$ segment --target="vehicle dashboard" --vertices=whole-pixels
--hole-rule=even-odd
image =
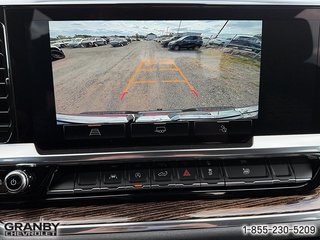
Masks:
[[[287,1],[283,2],[245,1],[62,1],[10,1],[0,4],[0,220],[0,233],[4,238],[36,233],[24,228],[27,224],[48,223],[57,228],[40,234],[52,234],[60,239],[151,239],[193,239],[277,237],[284,239],[319,236],[320,216],[320,166],[319,162],[320,146],[320,81],[320,7],[317,1]],[[256,232],[256,226],[261,230],[261,235]]]

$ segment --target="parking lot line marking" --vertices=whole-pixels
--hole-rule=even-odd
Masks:
[[[153,60],[160,61],[171,61],[174,59],[170,58],[144,58],[143,61],[155,61]]]
[[[147,84],[160,82],[165,83],[185,83],[193,94],[194,94],[194,96],[198,97],[199,95],[194,88],[188,79],[177,65],[173,59],[169,58],[146,58],[142,59],[129,80],[127,85],[125,89],[122,93],[120,97],[121,102],[127,94],[130,88],[131,87],[135,84]],[[149,79],[143,80],[137,80],[135,79],[140,72],[144,72],[145,71],[151,71],[149,72],[158,71],[177,71],[183,79],[156,80]],[[172,65],[175,67],[159,68],[145,68],[146,65]]]
[[[159,71],[178,71],[178,69],[174,68],[159,68]]]
[[[145,65],[156,65],[160,64],[165,65],[170,65],[174,63],[172,62],[144,62]]]
[[[160,63],[157,62],[144,62],[144,65],[156,65]]]
[[[168,83],[180,83],[178,82],[184,83],[184,80],[176,79],[172,79],[174,80],[136,80],[135,82],[136,84],[151,83],[163,82]]]
[[[174,68],[144,68],[139,70],[143,71],[178,71],[178,69]]]
[[[141,71],[157,71],[157,68],[143,68],[141,69],[139,70]]]

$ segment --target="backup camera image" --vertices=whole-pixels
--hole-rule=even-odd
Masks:
[[[256,118],[258,113],[258,101],[260,73],[260,65],[262,37],[262,21],[226,20],[136,21],[50,21],[49,26],[54,88],[57,114],[72,115],[107,113],[125,112],[183,110],[218,112],[234,110],[241,112],[251,112],[250,118]]]

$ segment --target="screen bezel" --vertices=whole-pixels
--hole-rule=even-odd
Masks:
[[[50,43],[47,20],[182,20],[259,20],[263,20],[262,35],[262,49],[259,98],[259,117],[253,121],[254,135],[313,133],[320,133],[320,127],[318,123],[320,119],[320,113],[316,111],[319,106],[320,98],[314,95],[319,84],[316,80],[318,72],[316,57],[318,50],[319,23],[320,19],[310,13],[311,23],[308,13],[306,19],[296,19],[299,14],[309,9],[313,10],[318,8],[266,6],[221,6],[189,4],[113,4],[115,5],[66,6],[9,7],[6,11],[10,49],[11,62],[14,63],[12,67],[12,78],[14,82],[18,120],[18,126],[20,138],[27,139],[33,138],[36,144],[43,148],[69,147],[74,146],[80,147],[87,146],[88,142],[67,143],[63,136],[62,126],[57,126],[56,122],[51,60],[49,52]],[[312,85],[312,100],[308,98],[303,100],[302,107],[311,101],[313,106],[306,110],[308,117],[299,117],[289,120],[288,116],[294,116],[296,106],[288,106],[287,101],[293,98],[292,93],[283,92],[283,106],[280,97],[280,92],[276,95],[280,100],[280,108],[276,108],[278,104],[271,101],[273,87],[277,84],[274,79],[283,79],[279,87],[283,87],[290,81],[289,77],[296,78],[300,85],[302,76],[288,76],[287,72],[278,69],[273,63],[278,50],[273,39],[277,36],[273,32],[279,23],[294,32],[301,31],[308,34],[309,27],[309,35],[299,36],[298,41],[304,45],[299,52],[302,56],[306,51],[311,52],[311,63],[307,66],[299,54],[294,58],[283,57],[282,61],[287,60],[286,64],[300,67],[304,73],[308,69],[307,77]],[[31,40],[30,27],[35,21],[42,22],[44,27],[42,36],[35,40]],[[296,47],[294,43],[290,42],[283,46],[285,52]],[[30,96],[22,97],[24,91],[30,92]],[[137,142],[137,146],[145,146],[144,142]],[[104,146],[110,146],[105,143],[100,143]],[[128,146],[125,143],[118,146]],[[32,112],[32,119],[28,113]],[[28,127],[27,131],[21,127]],[[20,39],[25,39],[22,44]],[[93,142],[94,147],[97,142]]]

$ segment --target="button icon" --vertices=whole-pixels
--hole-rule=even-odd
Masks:
[[[91,130],[89,134],[89,136],[101,136],[101,133],[99,129],[98,128],[95,128],[91,129]]]
[[[240,160],[240,163],[243,165],[247,165],[248,163],[248,161],[246,160]]]
[[[122,172],[120,171],[106,171],[104,177],[104,183],[107,184],[116,184],[121,183],[122,179]]]
[[[110,174],[109,179],[110,180],[118,180],[118,176],[115,174]]]
[[[18,182],[14,179],[10,179],[12,180],[10,182],[11,186],[15,186],[17,183]]]
[[[129,172],[129,181],[132,182],[140,182],[138,183],[142,182],[147,181],[148,174],[149,176],[148,170],[133,170]]]
[[[169,172],[165,170],[166,171],[162,171],[157,174],[159,177],[166,177],[167,176]]]
[[[187,170],[189,169],[185,169],[185,171],[183,173],[183,177],[190,177],[191,175],[189,171]]]
[[[157,126],[155,130],[155,133],[163,134],[164,133],[167,131],[165,126]]]
[[[219,130],[221,133],[227,133],[228,129],[224,126],[226,125],[221,124],[223,125],[220,125]]]
[[[249,175],[250,173],[250,168],[243,168],[243,175]]]
[[[20,187],[22,183],[21,178],[18,176],[11,176],[6,180],[7,182],[7,188],[14,189],[14,190],[20,188]]]
[[[139,172],[136,172],[135,174],[135,178],[140,179],[142,176],[143,175]]]
[[[215,180],[220,178],[220,168],[217,166],[204,166],[200,168],[201,170],[202,175],[203,179],[208,180]]]
[[[163,168],[161,169],[154,169],[153,171],[154,179],[156,182],[161,181],[167,181],[167,182],[172,180],[172,169],[168,168]]]
[[[179,180],[195,180],[197,177],[196,169],[193,167],[187,167],[185,168],[179,168],[178,171],[178,176]]]

